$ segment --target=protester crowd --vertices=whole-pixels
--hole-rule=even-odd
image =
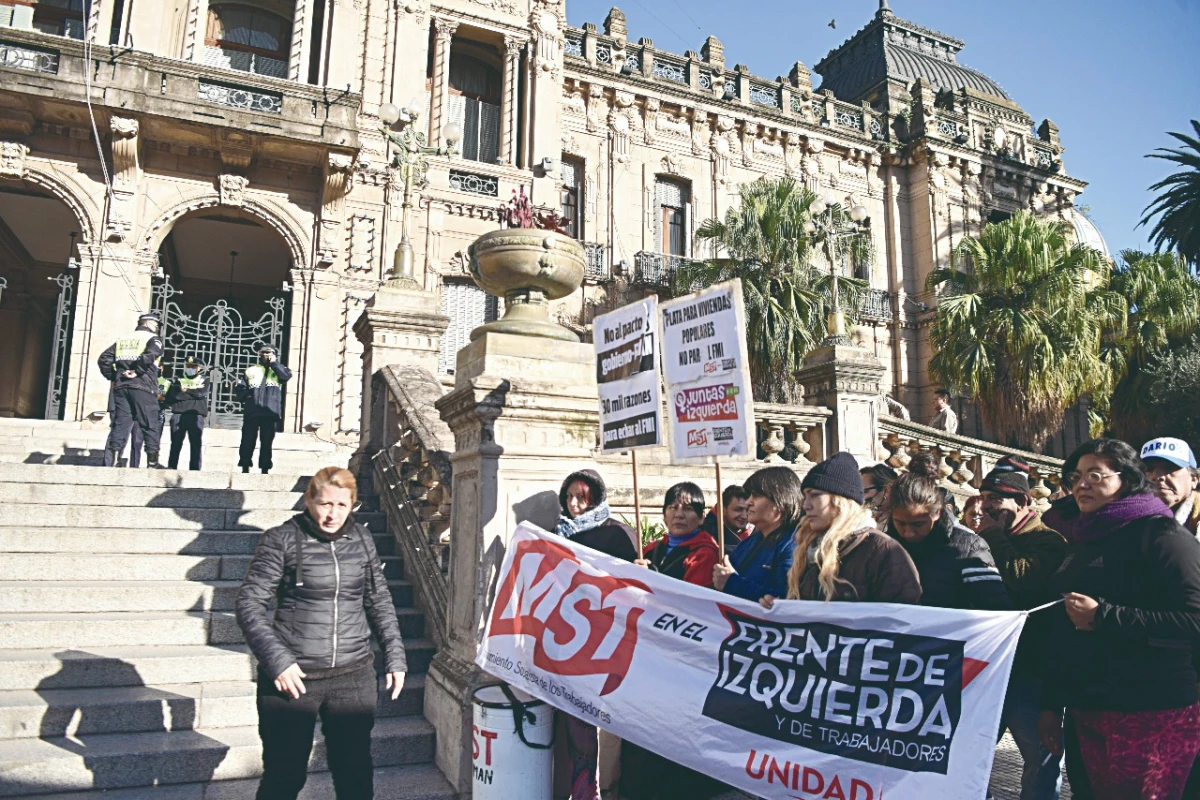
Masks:
[[[931,456],[916,455],[902,473],[885,464],[860,466],[848,453],[837,453],[802,476],[785,466],[761,468],[739,486],[724,487],[721,502],[710,509],[702,489],[692,481],[670,487],[662,504],[666,532],[637,556],[637,534],[610,514],[603,480],[593,470],[573,474],[562,484],[559,535],[667,576],[772,607],[780,601],[884,602],[970,610],[1031,610],[1017,648],[997,738],[1009,731],[1023,759],[1021,800],[1052,800],[1059,796],[1063,761],[1076,800],[1174,800],[1200,797],[1200,697],[1195,644],[1200,640],[1200,496],[1196,458],[1185,441],[1156,438],[1138,451],[1122,440],[1100,439],[1083,444],[1063,463],[1061,495],[1043,515],[1031,495],[1029,466],[1012,457],[999,461],[959,515]],[[630,800],[696,799],[714,796],[728,788],[645,749],[623,743],[619,795]],[[598,799],[596,730],[571,718],[568,724],[572,769],[571,800]],[[725,553],[717,540],[717,514],[724,514]]]

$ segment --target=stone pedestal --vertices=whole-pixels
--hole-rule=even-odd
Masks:
[[[808,355],[796,376],[804,388],[806,404],[824,406],[834,413],[828,423],[828,456],[841,451],[850,452],[861,464],[874,463],[878,419],[875,399],[879,394],[885,367],[871,351],[849,344],[838,343],[823,345]]]
[[[402,364],[420,367],[437,376],[441,338],[449,324],[449,319],[440,313],[436,294],[383,284],[367,302],[353,329],[357,338],[363,345],[363,374],[361,440],[366,443],[372,429],[372,377],[384,366]]]
[[[594,465],[598,418],[594,357],[592,345],[488,332],[458,353],[455,389],[437,402],[437,409],[454,434],[449,595],[446,638],[430,668],[426,684],[425,715],[437,730],[437,764],[458,792],[469,793],[471,786],[472,695],[478,687],[496,682],[473,665],[500,566],[514,528],[524,520],[552,529],[558,515],[558,490],[566,474]]]

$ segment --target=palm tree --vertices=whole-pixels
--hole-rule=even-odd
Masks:
[[[1152,414],[1149,394],[1151,381],[1145,370],[1162,354],[1181,345],[1195,332],[1200,320],[1200,283],[1191,273],[1182,256],[1170,253],[1149,254],[1128,250],[1121,253],[1121,263],[1112,274],[1110,289],[1122,298],[1127,311],[1125,324],[1105,335],[1102,347],[1102,358],[1112,369],[1116,383],[1108,409],[1111,428],[1116,436],[1135,443],[1152,437],[1160,427]]]
[[[987,225],[978,238],[965,238],[956,250],[956,260],[968,269],[938,269],[926,282],[931,290],[943,285],[931,337],[936,352],[929,364],[933,378],[946,386],[963,390],[975,397],[982,418],[1002,443],[1041,451],[1050,435],[1060,427],[1064,412],[1085,393],[1107,391],[1113,374],[1100,357],[1101,332],[1123,318],[1123,303],[1104,287],[1109,267],[1101,253],[1073,243],[1067,225],[1045,221],[1023,210],[1005,222]]]
[[[823,215],[813,215],[814,203],[819,209],[818,196],[792,178],[760,179],[739,188],[740,203],[726,212],[724,219],[710,218],[698,226],[696,240],[711,242],[717,255],[709,260],[692,262],[678,269],[672,285],[677,294],[740,277],[746,309],[748,358],[755,399],[771,402],[786,402],[794,399],[794,376],[805,356],[825,338],[825,320],[829,309],[830,277],[813,262],[818,250],[825,251],[825,258],[848,259],[857,264],[872,256],[861,235],[830,237],[830,227],[849,228],[849,213],[838,204],[830,205]],[[865,282],[846,277],[838,278],[843,307],[856,308]]]
[[[1181,171],[1172,174],[1150,187],[1152,191],[1161,192],[1146,209],[1139,226],[1148,224],[1154,217],[1159,217],[1151,232],[1152,241],[1157,248],[1178,251],[1196,270],[1200,265],[1200,121],[1191,120],[1196,137],[1174,132],[1169,134],[1185,146],[1178,149],[1159,148],[1146,157],[1165,160],[1182,167]]]

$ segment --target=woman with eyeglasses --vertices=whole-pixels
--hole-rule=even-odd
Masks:
[[[1044,745],[1054,753],[1061,753],[1064,715],[1072,729],[1077,762],[1068,755],[1068,775],[1086,779],[1096,797],[1108,800],[1179,800],[1200,747],[1200,698],[1193,652],[1200,630],[1200,545],[1152,490],[1137,452],[1123,441],[1100,438],[1081,445],[1063,465],[1063,481],[1071,494],[1056,503],[1042,520],[1068,540],[1067,556],[1051,582],[1065,604],[1033,614],[1030,622],[1043,627],[1043,709],[1039,725]]]

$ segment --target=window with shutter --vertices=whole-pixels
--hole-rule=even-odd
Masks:
[[[204,60],[206,64],[272,77],[287,78],[292,21],[283,17],[252,6],[234,3],[210,5]]]
[[[466,160],[495,164],[499,158],[501,74],[496,67],[476,58],[452,51],[449,76],[448,121],[458,123],[463,130],[462,157]]]
[[[658,233],[660,237],[661,253],[678,256],[687,256],[689,247],[688,234],[688,206],[690,202],[690,191],[688,185],[681,182],[659,178],[656,182],[655,191],[656,204],[659,208],[655,221],[660,223]]]
[[[561,163],[561,179],[562,183],[561,198],[561,215],[568,220],[567,233],[574,238],[582,240],[584,235],[583,217],[582,210],[584,200],[583,195],[583,182],[584,166],[582,162],[576,159],[563,156]]]
[[[457,353],[470,342],[470,332],[480,325],[496,317],[496,301],[473,283],[447,281],[442,285],[441,310],[443,315],[449,318],[450,322],[442,338],[439,356],[439,371],[446,374],[454,374],[456,365]]]

